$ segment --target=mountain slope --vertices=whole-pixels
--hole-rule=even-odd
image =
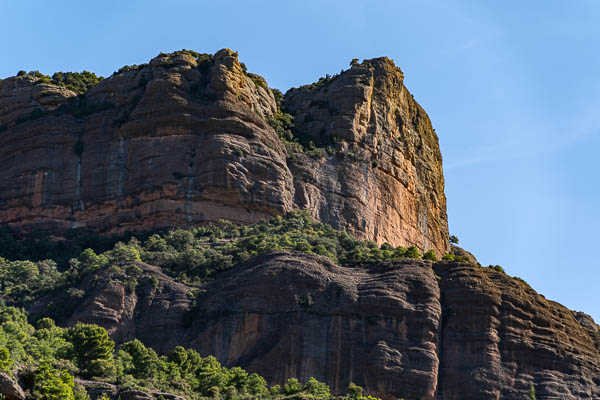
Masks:
[[[449,244],[441,153],[429,119],[404,86],[402,72],[387,57],[352,63],[350,69],[281,95],[238,61],[237,54],[226,48],[213,55],[184,51],[160,55],[146,65],[124,67],[108,79],[68,86],[33,71],[0,81],[0,250],[5,258],[30,258],[37,262],[0,260],[2,303],[26,308],[33,322],[51,315],[62,327],[84,322],[102,325],[119,345],[137,338],[163,355],[183,344],[205,357],[213,354],[222,364],[260,373],[272,384],[283,384],[291,377],[307,383],[312,376],[328,384],[334,394],[344,393],[352,381],[384,399],[523,399],[535,392],[538,399],[600,399],[600,328],[587,316],[545,299],[525,283],[494,268],[482,268],[470,253]],[[302,398],[292,386],[286,393],[275,391],[273,397]],[[203,391],[215,399],[221,395],[206,385]],[[109,234],[123,234],[123,244]]]

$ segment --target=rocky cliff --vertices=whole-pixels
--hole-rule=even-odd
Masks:
[[[156,57],[148,65],[125,67],[83,94],[46,82],[34,74],[23,74],[0,81],[0,222],[27,231],[45,229],[59,235],[67,229],[81,227],[104,234],[176,226],[191,226],[223,219],[245,224],[300,208],[309,209],[313,216],[359,238],[445,253],[450,250],[466,262],[435,262],[408,259],[353,268],[338,265],[319,255],[294,252],[273,252],[249,259],[196,288],[178,282],[158,267],[122,261],[77,280],[75,290],[49,294],[28,306],[32,317],[51,315],[67,326],[79,321],[100,324],[120,343],[136,338],[163,353],[180,344],[217,357],[226,366],[240,366],[263,375],[274,385],[294,376],[304,381],[312,376],[329,384],[339,394],[353,381],[383,399],[524,399],[534,387],[538,399],[600,399],[600,329],[586,314],[574,313],[540,295],[524,283],[492,269],[479,267],[471,253],[449,247],[441,157],[436,136],[427,116],[403,85],[403,73],[387,58],[367,60],[337,75],[291,91],[279,100],[261,77],[247,73],[234,52],[225,49],[212,56],[185,51]],[[282,114],[282,109],[294,119],[293,143],[288,143],[272,125]]]
[[[334,77],[323,79],[320,83],[289,90],[285,97],[286,110],[295,116],[294,121],[299,132],[318,143],[331,144],[332,148],[347,157],[324,157],[317,160],[304,156],[290,166],[295,178],[295,200],[300,207],[310,209],[316,217],[338,228],[360,237],[395,245],[411,243],[422,249],[434,249],[443,254],[448,250],[446,240],[448,236],[442,160],[437,137],[426,114],[403,84],[404,74],[390,59],[384,57],[365,61]]]
[[[385,263],[361,269],[341,267],[320,256],[297,253],[273,253],[258,257],[222,274],[191,296],[192,289],[172,280],[155,267],[139,264],[147,277],[133,291],[110,269],[84,281],[80,287],[86,294],[82,300],[54,297],[55,303],[74,310],[64,322],[71,324],[80,321],[96,323],[106,327],[118,343],[136,338],[164,353],[177,345],[193,347],[204,355],[212,354],[228,366],[240,366],[260,373],[272,383],[283,383],[290,376],[305,380],[312,376],[329,384],[335,392],[342,392],[351,381],[364,386],[367,392],[388,399],[527,399],[532,385],[539,399],[600,399],[600,351],[598,326],[583,314],[572,312],[538,294],[524,283],[499,272],[467,262],[439,262],[408,260]],[[45,316],[48,302],[43,299],[30,311]]]
[[[124,68],[81,95],[66,88],[42,82],[38,77],[26,74],[0,81],[0,222],[26,230],[44,229],[59,233],[65,229],[83,227],[103,234],[171,226],[185,226],[223,219],[246,223],[286,212],[294,208],[308,208],[314,216],[360,238],[446,253],[448,234],[441,157],[437,141],[428,118],[403,85],[403,73],[387,58],[364,61],[324,84],[307,86],[287,93],[284,107],[295,116],[297,132],[330,145],[332,152],[320,155],[290,154],[268,122],[278,110],[274,95],[262,78],[247,73],[233,51],[221,50],[212,57],[184,51],[156,57],[147,65]]]

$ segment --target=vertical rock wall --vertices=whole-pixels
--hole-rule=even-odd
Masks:
[[[299,156],[291,166],[295,185],[295,201],[300,206],[310,209],[317,218],[361,238],[398,245],[415,245],[422,251],[433,249],[440,255],[448,251],[448,231],[441,155],[437,137],[426,114],[403,84],[404,74],[390,59],[384,57],[365,61],[334,77],[322,80],[318,83],[291,90],[285,96],[285,109],[295,115],[296,130],[306,138],[329,147],[331,155],[320,157]]]
[[[80,97],[66,88],[41,82],[28,74],[0,81],[0,222],[26,230],[47,229],[59,234],[61,230],[83,227],[102,233],[191,225],[223,219],[246,223],[281,214],[298,207],[310,209],[314,216],[359,238],[405,246],[415,245],[422,251],[433,249],[440,255],[448,251],[444,187],[440,150],[428,117],[403,85],[403,74],[387,57],[365,61],[326,83],[292,90],[285,97],[285,108],[294,114],[298,133],[330,145],[332,151],[318,156],[289,152],[266,121],[278,111],[274,96],[262,78],[245,72],[235,53],[225,48],[210,58],[200,58],[187,52],[159,56],[144,66],[124,68]]]

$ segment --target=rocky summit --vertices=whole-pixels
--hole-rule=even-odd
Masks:
[[[222,219],[247,223],[284,213],[298,207],[309,209],[316,218],[361,238],[394,245],[416,246],[423,251],[434,249],[439,256],[448,250],[448,235],[441,153],[428,117],[403,85],[403,73],[387,58],[368,60],[319,85],[312,85],[289,91],[284,98],[285,108],[294,118],[297,133],[327,144],[329,152],[310,156],[287,149],[268,122],[278,114],[278,105],[272,91],[260,76],[246,73],[236,54],[227,48],[203,60],[188,52],[159,56],[144,66],[125,68],[79,96],[65,87],[40,82],[40,78],[27,74],[2,80],[0,89],[0,223],[26,230],[49,230],[58,232],[75,227],[105,233],[194,225]]]
[[[285,93],[269,88],[264,78],[248,72],[234,51],[224,49],[213,55],[184,51],[160,55],[144,65],[124,67],[108,78],[83,88],[37,73],[21,73],[0,82],[0,233],[0,261],[2,278],[0,316],[0,394],[9,399],[44,398],[45,383],[62,379],[64,390],[117,399],[330,399],[332,395],[351,400],[367,399],[354,384],[380,399],[464,400],[473,399],[600,399],[600,327],[588,316],[546,299],[522,280],[508,276],[500,267],[482,267],[473,254],[449,243],[441,152],[428,116],[404,86],[402,71],[387,57],[352,62],[349,69]],[[76,236],[85,234],[104,245],[85,251]],[[124,243],[107,242],[109,235],[142,232]],[[23,249],[38,254],[33,262],[9,259]],[[105,351],[84,352],[94,336]],[[31,360],[45,354],[56,358],[52,365]],[[50,339],[60,350],[34,350]],[[47,259],[63,260],[76,246],[79,252],[61,265]],[[54,245],[35,237],[44,230]],[[25,309],[33,326],[14,307]]]

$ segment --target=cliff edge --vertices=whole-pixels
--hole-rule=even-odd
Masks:
[[[448,236],[441,154],[428,117],[403,85],[403,73],[387,58],[368,60],[345,71],[329,83],[293,89],[286,94],[283,107],[294,116],[295,132],[331,144],[332,151],[312,156],[286,148],[269,122],[280,110],[272,91],[260,76],[247,73],[234,52],[225,48],[213,56],[186,51],[160,55],[145,65],[125,68],[81,94],[26,73],[0,81],[0,222],[24,230],[49,230],[56,234],[70,228],[83,228],[102,233],[196,225],[221,219],[247,223],[284,213],[298,207],[309,209],[315,217],[357,237],[394,245],[416,246],[422,251],[433,249],[440,255],[448,251]]]

